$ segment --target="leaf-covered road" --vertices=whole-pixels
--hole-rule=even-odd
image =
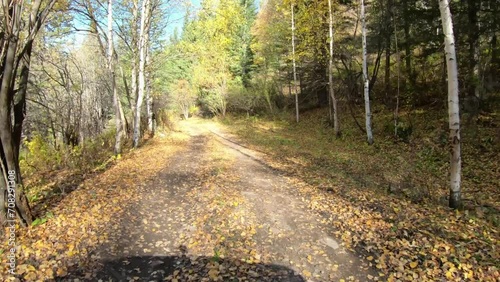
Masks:
[[[76,278],[109,281],[150,280],[183,281],[338,281],[342,279],[363,281],[375,275],[362,260],[342,246],[319,216],[310,211],[289,180],[264,164],[257,153],[238,145],[214,123],[193,120],[181,124],[179,129],[189,135],[188,145],[169,158],[168,164],[153,178],[143,183],[137,183],[135,195],[139,200],[127,207],[123,215],[110,226],[108,239],[92,257],[93,262],[86,268],[77,268],[63,280]]]

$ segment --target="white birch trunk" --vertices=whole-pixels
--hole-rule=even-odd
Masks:
[[[333,13],[332,0],[328,0],[329,10],[329,43],[330,47],[329,62],[329,92],[333,110],[333,114],[334,130],[336,136],[340,136],[340,131],[338,118],[338,114],[337,101],[334,93],[333,80],[333,41],[334,43],[333,36]]]
[[[131,108],[134,119],[135,117],[135,102],[137,99],[138,92],[137,81],[138,76],[137,72],[138,58],[138,47],[139,41],[137,37],[138,36],[137,27],[136,25],[137,21],[139,5],[138,0],[133,0],[133,21],[131,25],[132,29],[131,33],[132,35],[132,57],[131,80],[131,99],[136,99],[131,101]]]
[[[115,120],[116,130],[115,145],[114,150],[117,155],[121,153],[121,143],[123,132],[122,115],[122,111],[116,86],[116,79],[114,67],[114,61],[113,32],[113,7],[112,0],[108,0],[108,66],[110,74],[111,91],[113,96],[113,100],[115,113]]]
[[[136,101],[134,121],[133,144],[134,148],[138,147],[141,133],[141,128],[140,130],[141,122],[141,109],[143,102],[145,94],[146,83],[145,78],[146,56],[146,50],[148,47],[148,45],[146,33],[148,33],[149,8],[150,0],[145,0],[142,2],[141,13],[141,18],[139,40],[139,64],[138,87],[138,93]]]
[[[294,8],[293,3],[291,3],[291,9],[292,19],[291,24],[292,28],[292,57],[293,67],[294,85],[293,89],[295,90],[295,99],[296,117],[296,121],[298,124],[299,120],[299,103],[298,99],[297,82],[296,68],[295,53],[295,37]]]
[[[134,118],[135,116],[135,102],[137,98],[138,91],[137,90],[137,63],[138,63],[136,59],[135,58],[137,54],[133,54],[132,64],[131,77],[131,97],[130,97],[132,101],[131,102],[131,108]]]
[[[153,121],[153,99],[151,91],[151,78],[150,69],[146,74],[146,105],[147,127],[148,131],[150,134],[154,134]],[[146,64],[149,65],[150,59],[150,53],[149,49],[146,49]],[[149,42],[149,34],[148,32],[147,37],[148,39],[145,41]]]
[[[447,67],[448,91],[448,103],[449,125],[449,137],[451,157],[450,164],[450,191],[449,206],[452,208],[459,208],[461,205],[461,163],[460,128],[458,80],[457,61],[456,57],[452,18],[448,0],[439,0],[439,4],[445,43],[445,51]]]
[[[361,9],[362,31],[362,61],[363,75],[364,89],[365,111],[365,123],[367,136],[367,140],[368,144],[373,144],[374,140],[373,139],[373,135],[371,125],[371,115],[369,95],[369,81],[367,67],[367,59],[366,28],[365,9],[364,0],[361,0]]]

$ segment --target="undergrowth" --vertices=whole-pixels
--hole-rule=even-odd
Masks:
[[[356,126],[350,116],[341,116],[341,137],[336,139],[333,130],[328,124],[326,110],[316,110],[302,114],[299,124],[282,115],[277,118],[255,117],[250,118],[228,117],[222,121],[242,138],[273,155],[290,160],[298,158],[305,163],[305,169],[321,169],[325,178],[339,178],[355,187],[366,187],[378,192],[389,193],[406,198],[416,203],[424,201],[446,206],[448,199],[448,170],[449,158],[447,146],[447,128],[446,115],[433,111],[416,110],[411,113],[402,112],[400,124],[411,124],[411,133],[403,138],[394,138],[392,113],[384,114],[382,110],[377,110],[373,120],[375,143],[372,147],[366,144],[364,135]],[[496,161],[499,157],[499,145],[494,127],[474,127],[474,132],[471,125],[464,125],[462,131],[462,147],[464,208],[473,211],[478,217],[486,217],[492,224],[499,226],[498,213],[500,209],[500,196],[498,182],[500,175]],[[362,121],[361,114],[357,119]],[[499,119],[495,116],[488,118]]]

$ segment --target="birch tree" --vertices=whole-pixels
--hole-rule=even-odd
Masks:
[[[458,80],[457,61],[455,49],[455,43],[452,20],[449,4],[449,0],[439,0],[439,6],[444,36],[445,52],[447,69],[448,91],[448,104],[449,126],[449,137],[451,157],[450,162],[450,187],[449,206],[452,208],[459,208],[461,205],[461,157],[460,134],[459,98],[458,94]]]
[[[148,33],[149,33],[151,9],[151,4],[150,0],[143,0],[141,8],[141,18],[139,38],[139,66],[138,87],[138,91],[134,115],[133,147],[138,147],[141,133],[140,125],[141,119],[141,109],[143,102],[145,94],[146,88],[146,63],[147,49],[149,45],[149,38]]]
[[[295,90],[295,99],[296,117],[296,121],[298,124],[299,120],[299,103],[298,99],[297,82],[296,68],[295,53],[295,23],[294,10],[294,6],[293,1],[290,5],[291,7],[291,11],[292,17],[291,21],[292,39],[292,55],[293,73],[294,85],[293,89]]]
[[[329,67],[328,71],[329,77],[329,93],[332,105],[330,112],[333,108],[333,113],[334,131],[336,136],[340,136],[340,131],[338,118],[338,114],[337,101],[334,93],[333,80],[333,41],[334,43],[333,36],[333,21],[332,0],[328,0],[329,12]]]
[[[138,0],[134,0],[133,2],[132,20],[130,24],[131,28],[131,46],[132,59],[131,64],[132,62],[131,75],[131,100],[138,96],[138,72],[137,68],[138,64],[138,51],[139,53],[138,46],[139,44],[137,27],[139,4]],[[135,119],[136,105],[135,101],[130,103],[131,108],[133,116]]]
[[[113,98],[115,117],[116,135],[114,148],[115,154],[120,154],[121,150],[121,145],[125,126],[127,123],[116,85],[115,61],[118,61],[118,55],[114,47],[113,36],[113,23],[115,20],[113,16],[113,4],[112,0],[108,0],[107,11],[106,11],[104,3],[83,0],[81,1],[76,1],[73,8],[79,16],[89,21],[90,30],[84,30],[91,34],[95,35],[101,55],[105,58],[109,74],[109,82],[111,95]],[[101,23],[98,19],[102,16],[104,19],[104,15],[107,15],[107,23]]]
[[[115,117],[116,133],[114,150],[117,155],[121,153],[121,142],[123,134],[123,123],[122,125],[123,114],[119,97],[116,86],[116,76],[114,66],[114,56],[113,33],[113,4],[112,0],[108,0],[108,61],[108,65],[110,77],[110,86],[112,94],[115,113]]]
[[[146,78],[146,107],[147,125],[147,129],[150,134],[154,134],[154,129],[153,108],[153,98],[152,87],[151,74],[149,71]],[[148,64],[150,56],[148,51],[148,55],[146,61]]]
[[[366,24],[365,9],[364,0],[361,0],[361,9],[362,33],[362,60],[363,78],[364,90],[365,112],[365,123],[367,136],[367,140],[368,144],[372,145],[374,141],[373,136],[371,125],[371,114],[369,92],[369,81],[367,67],[367,55],[366,32]]]

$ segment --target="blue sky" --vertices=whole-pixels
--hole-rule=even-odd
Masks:
[[[172,2],[177,3],[168,8],[169,12],[168,18],[169,22],[166,28],[164,35],[165,39],[170,37],[174,32],[177,27],[179,32],[181,31],[186,11],[186,5],[190,4],[194,11],[200,7],[200,0],[192,0],[188,2],[181,0],[173,0]],[[82,43],[86,35],[86,32],[76,31],[70,36],[70,40],[68,40],[68,45],[78,45]],[[73,20],[73,25],[78,29],[88,29],[86,21],[76,16]]]
[[[164,32],[163,39],[168,39],[174,32],[176,28],[180,34],[184,20],[187,5],[191,6],[193,12],[200,7],[200,2],[203,0],[192,0],[188,1],[180,0],[172,0],[171,3],[175,3],[169,8],[169,23],[166,28]],[[70,38],[70,42],[67,43],[71,44],[80,45],[85,37],[85,32],[75,32]],[[76,17],[73,21],[74,26],[81,29],[85,29],[87,25]],[[259,7],[260,0],[254,0],[256,8],[260,8]]]
[[[168,25],[166,30],[165,33],[166,38],[168,38],[173,34],[175,29],[177,28],[178,32],[182,31],[182,26],[184,22],[185,12],[186,14],[186,9],[185,5],[179,5],[172,13],[171,15],[172,23]],[[199,9],[201,0],[192,0],[188,2],[194,10]]]

